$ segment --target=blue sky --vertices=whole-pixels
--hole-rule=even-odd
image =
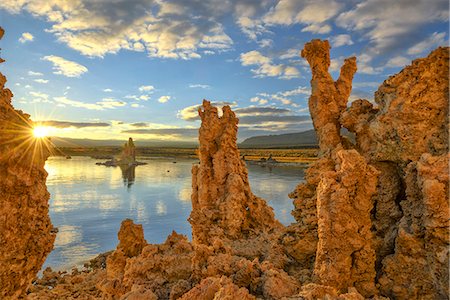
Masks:
[[[372,100],[374,92],[384,79],[397,72],[413,59],[425,56],[434,48],[448,44],[448,0],[364,0],[360,1],[314,0],[215,0],[207,1],[185,0],[114,0],[110,1],[92,0],[3,0],[0,4],[0,25],[7,31],[1,43],[2,57],[7,60],[0,69],[8,78],[7,86],[14,92],[13,105],[31,114],[33,120],[46,120],[53,136],[101,139],[124,139],[132,135],[135,139],[178,140],[195,140],[199,124],[196,111],[203,98],[232,105],[240,119],[240,140],[253,135],[298,132],[312,128],[308,107],[310,71],[308,65],[298,54],[305,42],[315,38],[328,39],[332,45],[330,70],[335,78],[344,58],[355,55],[358,60],[358,71],[355,77],[351,99],[364,98]]]

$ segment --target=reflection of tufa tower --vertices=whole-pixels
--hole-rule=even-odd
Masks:
[[[124,163],[134,163],[135,161],[136,152],[136,148],[134,144],[133,139],[130,137],[127,143],[124,144],[124,148],[121,155],[121,162]]]

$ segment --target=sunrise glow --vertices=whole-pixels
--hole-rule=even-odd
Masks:
[[[38,126],[33,129],[33,133],[34,137],[39,138],[43,138],[49,136],[50,130],[50,128],[48,127],[42,126]]]

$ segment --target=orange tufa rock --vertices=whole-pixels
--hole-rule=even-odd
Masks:
[[[338,81],[334,81],[328,71],[330,61],[328,41],[314,40],[305,45],[301,55],[309,62],[312,72],[312,94],[308,103],[321,150],[319,160],[307,170],[306,180],[292,192],[295,222],[287,227],[280,224],[265,201],[251,193],[247,171],[236,144],[238,120],[228,105],[224,107],[222,116],[206,99],[199,113],[202,122],[199,132],[199,150],[200,164],[192,167],[192,210],[189,221],[192,226],[192,241],[174,232],[160,245],[148,244],[144,238],[142,227],[129,220],[122,221],[117,249],[96,259],[87,270],[70,274],[48,270],[29,290],[28,299],[234,299],[445,299],[449,296],[449,247],[448,92],[449,48],[440,48],[385,81],[374,95],[377,106],[363,99],[347,104],[356,67],[356,58],[345,59]],[[5,213],[0,216],[0,289],[2,298],[16,298],[23,295],[52,247],[54,236],[49,218],[43,164],[48,154],[45,149],[37,155],[22,145],[31,127],[28,116],[14,110],[10,104],[11,92],[3,88],[6,80],[2,75],[0,98],[0,176],[1,206]],[[340,134],[343,126],[356,136],[354,143]]]
[[[45,183],[47,174],[44,168],[45,161],[50,154],[51,146],[46,139],[34,138],[33,133],[33,123],[28,115],[21,111],[15,110],[11,104],[12,92],[5,87],[6,77],[0,73],[0,295],[0,299],[17,298],[24,295],[28,287],[41,268],[47,256],[52,249],[56,231],[51,224],[48,212],[48,205],[49,195]],[[5,31],[0,27],[0,39]]]

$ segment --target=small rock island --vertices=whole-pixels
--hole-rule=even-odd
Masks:
[[[122,152],[120,156],[120,160],[113,157],[112,159],[105,162],[97,162],[96,165],[113,166],[113,167],[120,166],[134,166],[143,165],[147,164],[147,163],[136,161],[136,147],[132,138],[130,137],[128,141],[124,144]]]

